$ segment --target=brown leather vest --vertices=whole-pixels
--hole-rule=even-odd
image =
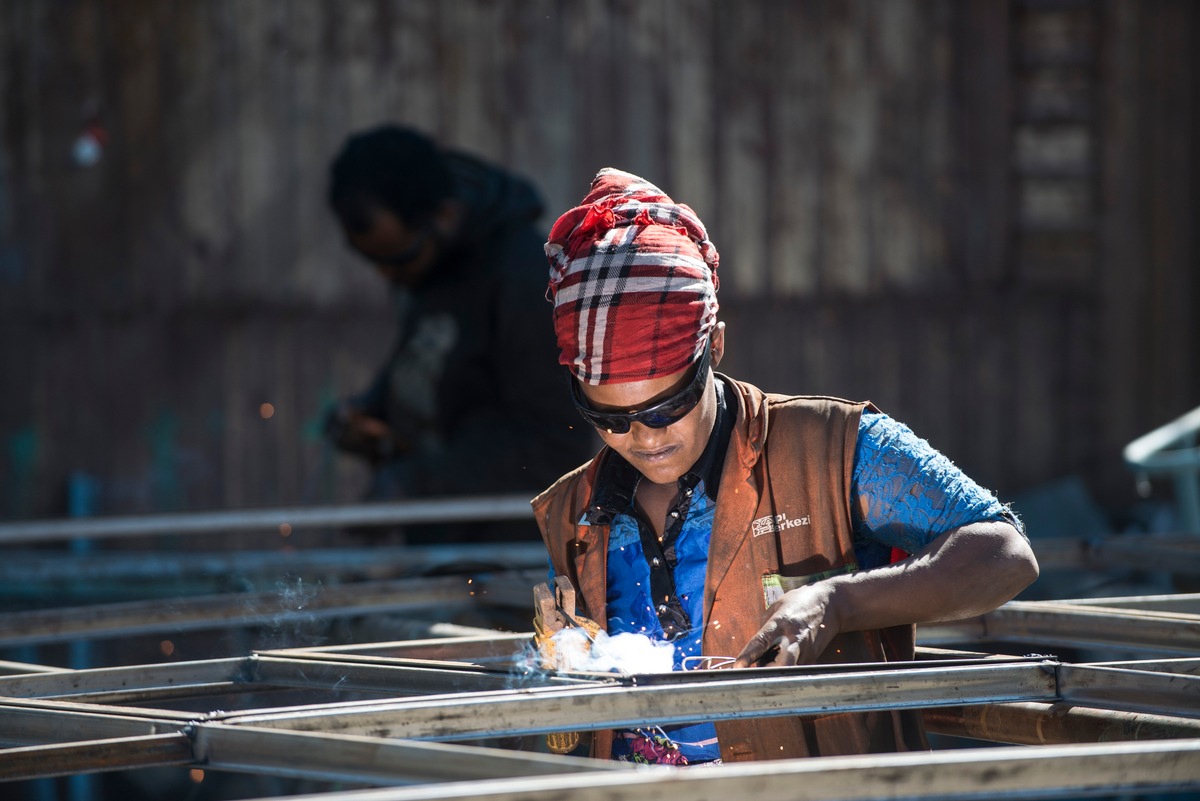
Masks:
[[[803,578],[844,568],[853,564],[849,491],[859,416],[866,404],[825,397],[767,395],[751,385],[727,379],[735,391],[729,394],[737,415],[720,482],[705,583],[703,651],[706,655],[736,656],[765,620],[764,574]],[[778,717],[716,723],[723,761],[881,752],[927,748],[917,713],[878,712],[806,717]],[[609,529],[605,526],[578,524],[590,499],[600,458],[563,477],[532,503],[556,573],[568,576],[578,589],[579,613],[606,625],[606,563]],[[912,660],[913,626],[838,635],[818,661],[824,663]],[[611,751],[612,732],[596,732],[590,753],[606,759]]]

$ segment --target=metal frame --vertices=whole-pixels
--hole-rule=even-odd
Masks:
[[[262,651],[234,658],[76,670],[3,662],[0,674],[0,782],[162,766],[352,783],[361,789],[315,795],[327,799],[603,799],[628,796],[653,799],[870,799],[1031,798],[1200,789],[1200,594],[1011,603],[978,618],[920,628],[920,659],[914,663],[704,671],[660,675],[546,674],[521,669],[532,635],[520,633]],[[277,593],[232,593],[143,601],[0,614],[0,645],[77,642],[135,634],[273,624],[305,618],[439,610],[494,604],[528,609],[533,574],[514,569],[542,563],[541,548],[493,548],[479,573],[428,578],[395,577],[430,561],[479,558],[474,549],[395,549],[382,568],[366,553],[336,552],[327,565],[315,551],[301,559],[262,551],[237,567],[268,572],[285,565],[326,576],[367,576],[370,581],[329,582],[299,610],[282,608]],[[921,709],[931,734],[1015,745],[991,748],[721,765],[693,769],[643,768],[521,749],[548,733],[635,725],[888,709]],[[217,530],[450,520],[525,518],[531,513],[524,497],[370,505],[356,510],[292,510],[60,521],[0,525],[0,542],[158,534],[181,535]],[[0,575],[53,583],[77,571],[101,583],[165,573],[198,580],[233,565],[228,555],[123,554],[24,556],[20,567],[0,566]],[[1141,566],[1200,574],[1200,554],[1192,540],[1114,538],[1035,545],[1062,564],[1096,569],[1154,557]],[[987,651],[1015,644],[1054,653],[1066,645],[1105,653],[1105,661],[1065,662],[1054,656],[1002,656]],[[982,646],[971,653],[937,646]]]
[[[167,765],[357,783],[364,788],[314,796],[334,800],[607,798],[722,799],[735,792],[762,798],[1048,798],[1070,793],[1200,790],[1200,652],[1184,658],[1069,664],[1043,656],[1010,657],[923,647],[917,663],[706,671],[648,676],[526,673],[516,669],[529,633],[268,651],[234,659],[0,676],[0,739],[0,779],[11,780]],[[625,725],[896,708],[923,708],[931,731],[1003,742],[1032,742],[1035,746],[724,765],[693,769],[653,769],[498,747],[490,741]],[[1123,621],[1131,612],[1197,624],[1200,616],[1187,611],[1200,597],[1152,598],[1042,604],[1070,614],[1085,608]],[[983,630],[1009,613],[1004,607],[983,617]],[[1160,634],[1149,630],[1146,645],[1159,649]],[[313,694],[333,694],[335,699],[312,704]],[[1049,623],[1072,625],[1069,618],[1048,615]],[[1131,638],[1118,630],[1121,648]],[[199,703],[210,712],[188,711]],[[308,702],[294,702],[297,689]]]

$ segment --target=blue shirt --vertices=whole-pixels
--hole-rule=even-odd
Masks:
[[[864,411],[860,419],[850,494],[863,502],[852,506],[854,546],[858,565],[864,569],[889,563],[893,546],[911,554],[946,532],[973,522],[1001,519],[1017,522],[995,496],[965,475],[951,461],[901,423],[881,413]],[[686,497],[686,513],[675,539],[674,588],[693,626],[676,640],[675,670],[704,666],[687,658],[702,655],[703,595],[709,540],[716,506],[714,470],[705,468],[689,475],[695,489]],[[609,633],[638,632],[656,639],[666,639],[650,595],[650,573],[629,491],[628,507],[616,512],[611,520],[606,597]],[[668,728],[666,732],[692,764],[720,758],[714,726],[710,723]],[[629,737],[619,732],[613,744],[613,758],[629,758]],[[723,457],[723,443],[717,452]]]

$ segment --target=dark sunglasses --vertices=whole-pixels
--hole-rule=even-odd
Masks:
[[[644,410],[628,413],[599,412],[591,408],[579,387],[579,381],[572,376],[569,381],[575,406],[585,420],[598,429],[615,434],[623,434],[629,431],[634,421],[651,428],[663,428],[674,424],[693,410],[701,398],[707,385],[708,370],[710,363],[711,339],[700,359],[695,373],[689,384],[678,393]]]

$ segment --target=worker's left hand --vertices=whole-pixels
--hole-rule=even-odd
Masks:
[[[733,667],[740,668],[758,665],[765,655],[771,658],[760,663],[765,666],[781,666],[813,663],[838,632],[833,600],[833,585],[824,582],[806,586],[787,592],[767,610],[768,620],[749,641],[738,656]],[[773,655],[776,644],[779,652]]]

